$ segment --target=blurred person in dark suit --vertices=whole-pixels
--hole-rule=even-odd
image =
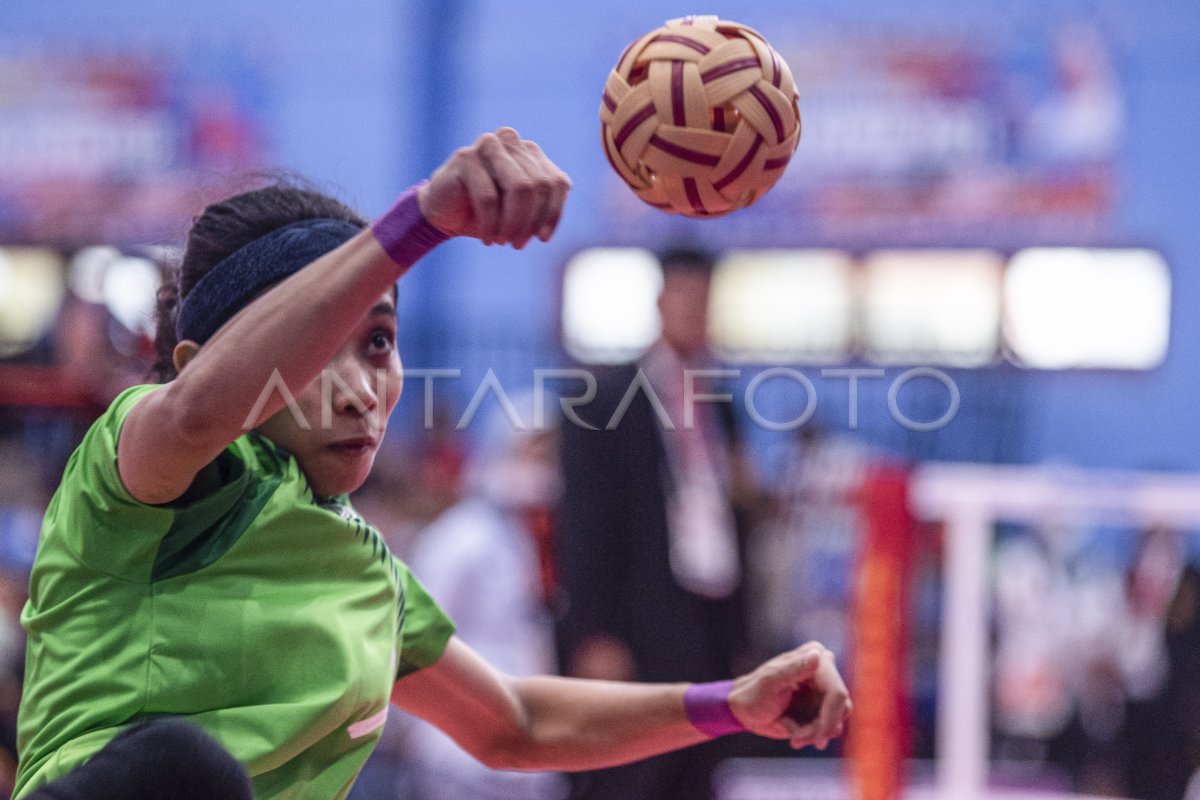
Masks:
[[[708,301],[714,259],[708,252],[675,248],[660,255],[664,281],[658,303],[662,322],[661,336],[637,363],[600,369],[595,400],[577,408],[581,420],[596,430],[566,422],[562,432],[564,491],[561,507],[559,561],[566,602],[559,635],[565,669],[570,675],[609,680],[708,681],[731,673],[747,648],[743,604],[743,527],[737,501],[748,481],[738,451],[731,404],[695,399],[720,393],[708,372],[717,366],[707,346]],[[576,778],[575,797],[631,800],[709,797],[712,771],[727,741],[630,765],[585,774]]]
[[[1200,770],[1200,571],[1189,559],[1181,533],[1159,525],[1144,532],[1125,584],[1131,616],[1143,619],[1154,635],[1159,666],[1153,692],[1131,696],[1125,710],[1126,717],[1124,734],[1129,753],[1125,765],[1129,795],[1150,800],[1192,799],[1199,784],[1192,776]]]

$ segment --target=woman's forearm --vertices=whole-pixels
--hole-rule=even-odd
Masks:
[[[689,722],[683,705],[687,684],[641,684],[541,676],[518,678],[500,673],[455,636],[438,662],[395,683],[392,702],[440,728],[465,749],[488,767],[515,770],[575,771],[617,765],[703,741],[706,737]]]
[[[775,657],[732,682],[709,684],[642,684],[541,676],[518,678],[499,673],[457,637],[452,637],[439,661],[396,682],[392,697],[395,704],[435,725],[487,766],[501,769],[575,771],[618,765],[695,744],[714,736],[745,730],[767,737],[791,741],[793,748],[815,743],[819,748],[841,733],[852,704],[830,652],[814,642]],[[790,703],[799,691],[811,696],[819,709],[814,719],[802,721],[788,717]]]
[[[684,695],[688,684],[646,684],[596,681],[540,676],[514,680],[514,692],[526,714],[526,735],[514,758],[513,768],[564,771],[589,770],[631,762],[705,741],[708,737],[693,726],[685,712]]]

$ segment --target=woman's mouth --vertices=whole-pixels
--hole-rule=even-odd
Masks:
[[[329,445],[329,448],[340,455],[351,458],[357,458],[372,452],[377,448],[377,440],[370,437],[357,437],[339,441]]]

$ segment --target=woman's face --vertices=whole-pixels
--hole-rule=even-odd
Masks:
[[[399,398],[402,386],[402,369],[395,346],[396,328],[396,310],[394,290],[389,289],[361,321],[346,343],[317,378],[295,395],[295,404],[288,404],[258,427],[258,432],[293,454],[315,494],[329,496],[350,492],[358,488],[367,478],[386,429],[387,419]]]

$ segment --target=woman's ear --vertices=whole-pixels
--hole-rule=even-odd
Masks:
[[[173,351],[173,363],[177,373],[182,373],[183,369],[198,352],[201,346],[191,340],[184,340],[177,343]]]

